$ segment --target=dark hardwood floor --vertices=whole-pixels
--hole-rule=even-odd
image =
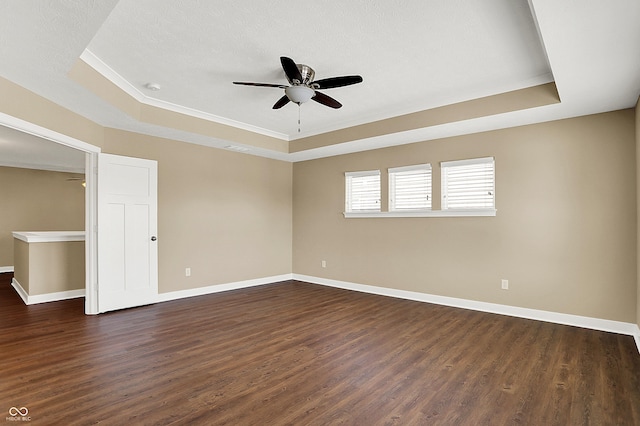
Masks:
[[[83,299],[25,306],[5,279],[0,279],[0,408],[8,418],[10,407],[26,407],[32,424],[163,425],[167,424],[240,425],[640,425],[640,358],[632,337],[559,325],[359,293],[293,281],[175,301],[96,316],[83,315]]]

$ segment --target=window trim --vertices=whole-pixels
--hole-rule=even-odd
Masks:
[[[360,214],[369,213],[381,213],[381,201],[382,196],[381,189],[381,175],[380,170],[366,170],[368,171],[345,172],[345,214],[348,213]],[[356,177],[366,177],[369,176],[378,176],[379,180],[379,184],[378,188],[379,196],[378,209],[362,210],[352,211],[351,208],[352,201],[352,197],[351,178]]]
[[[388,212],[423,212],[432,210],[433,194],[433,189],[432,185],[433,179],[433,171],[430,163],[426,163],[422,164],[419,164],[407,166],[395,167],[387,169],[388,179]],[[399,209],[395,207],[395,199],[394,201],[396,186],[392,184],[395,180],[394,173],[410,172],[411,171],[428,171],[429,173],[430,186],[428,189],[428,195],[429,207],[410,209]]]
[[[497,209],[459,209],[457,210],[433,210],[411,211],[394,211],[390,212],[386,211],[364,212],[343,212],[343,214],[346,219],[355,218],[411,218],[434,217],[496,217]]]
[[[495,159],[492,155],[491,157],[483,157],[459,160],[445,161],[440,162],[441,192],[441,210],[451,212],[478,211],[492,211],[495,213],[496,209],[495,170]],[[446,198],[447,193],[446,188],[445,170],[450,167],[465,166],[483,164],[489,164],[489,163],[493,165],[493,185],[492,190],[493,202],[493,206],[484,208],[483,207],[465,208],[458,208],[444,207],[447,205]]]
[[[494,208],[469,209],[407,210],[381,211],[381,205],[379,210],[357,211],[347,211],[347,193],[345,192],[345,210],[343,213],[344,218],[348,219],[353,218],[408,218],[439,217],[443,218],[450,217],[494,217],[498,214],[495,205],[495,157],[483,157],[469,159],[439,162],[440,169],[442,179],[442,166],[477,164],[490,161],[494,163]],[[345,178],[345,191],[349,191],[347,177],[352,176],[381,175],[380,170],[370,170],[366,171],[344,172]],[[431,162],[417,165],[388,168],[387,171],[408,170],[412,168],[427,165],[431,166]],[[380,188],[380,201],[382,201],[382,188]],[[433,166],[432,169],[432,185],[433,183]],[[433,200],[433,186],[432,188],[432,202]],[[379,183],[382,184],[381,178]]]
[[[439,162],[441,167],[460,166],[480,164],[491,163],[495,163],[495,157],[491,156],[487,157],[482,157],[466,159],[459,160],[443,161]]]

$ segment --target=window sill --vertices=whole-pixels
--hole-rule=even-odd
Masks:
[[[484,209],[480,210],[440,210],[418,211],[406,211],[402,212],[398,211],[386,212],[343,212],[344,218],[400,218],[433,217],[491,217],[496,216],[497,209]]]

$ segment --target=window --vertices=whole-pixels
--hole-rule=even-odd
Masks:
[[[442,210],[457,209],[471,209],[482,210],[495,209],[495,170],[493,157],[486,157],[466,160],[441,162],[442,184]]]
[[[411,166],[392,168],[388,168],[389,180],[389,211],[431,210],[431,189],[432,185],[431,168],[431,164],[423,164]]]
[[[380,170],[373,171],[351,172],[345,173],[346,189],[345,212],[365,212],[380,211]]]

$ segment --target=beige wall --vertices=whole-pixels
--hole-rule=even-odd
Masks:
[[[20,265],[14,274],[14,278],[18,281],[28,295],[30,290],[29,284],[30,282],[29,271],[29,247],[28,243],[17,239],[13,239],[12,244],[13,242],[14,263]]]
[[[18,85],[0,77],[0,112],[7,114],[69,136],[96,146],[101,146],[102,140],[103,127],[48,100]]]
[[[12,231],[44,231],[67,230],[84,230],[85,198],[85,191],[80,182],[66,180],[73,176],[77,178],[78,174],[45,171],[6,167],[0,167],[0,199],[4,205],[0,209],[0,266],[14,266]]]
[[[636,322],[636,208],[634,122],[633,109],[610,113],[426,142],[298,163],[294,165],[293,273],[364,284],[628,322]],[[384,183],[388,167],[430,162],[433,167],[434,208],[439,207],[439,161],[495,156],[497,217],[468,218],[401,218],[345,219],[342,215],[344,208],[344,171],[380,169]],[[509,279],[510,290],[501,290],[499,281]],[[327,268],[321,268],[321,260],[327,260]],[[386,201],[386,183],[381,198]]]
[[[0,78],[0,111],[102,147],[107,152],[159,160],[159,218],[160,292],[165,292],[293,272],[354,282],[609,319],[640,323],[640,284],[638,278],[635,166],[634,115],[631,110],[453,138],[299,163],[295,165],[167,140],[106,129]],[[498,216],[490,218],[343,219],[345,171],[429,162],[434,165],[434,196],[439,197],[438,161],[491,155],[496,157]],[[499,290],[502,277],[510,280],[510,291]],[[184,267],[192,267],[192,277],[184,277]],[[320,260],[327,260],[327,268],[320,268]]]
[[[85,285],[85,246],[84,241],[27,243],[14,238],[16,271],[14,277],[29,296],[84,289]]]
[[[218,149],[114,130],[106,130],[103,152],[158,160],[158,195],[159,291],[165,292],[291,273],[292,207],[292,164]],[[185,267],[190,267],[192,275],[185,278]]]
[[[76,138],[102,148],[103,152],[159,160],[159,204],[158,209],[159,231],[159,291],[166,292],[291,273],[292,205],[292,164],[216,149],[104,128],[0,77],[0,111],[30,122]],[[183,272],[186,267],[192,268],[192,276],[187,278]]]

